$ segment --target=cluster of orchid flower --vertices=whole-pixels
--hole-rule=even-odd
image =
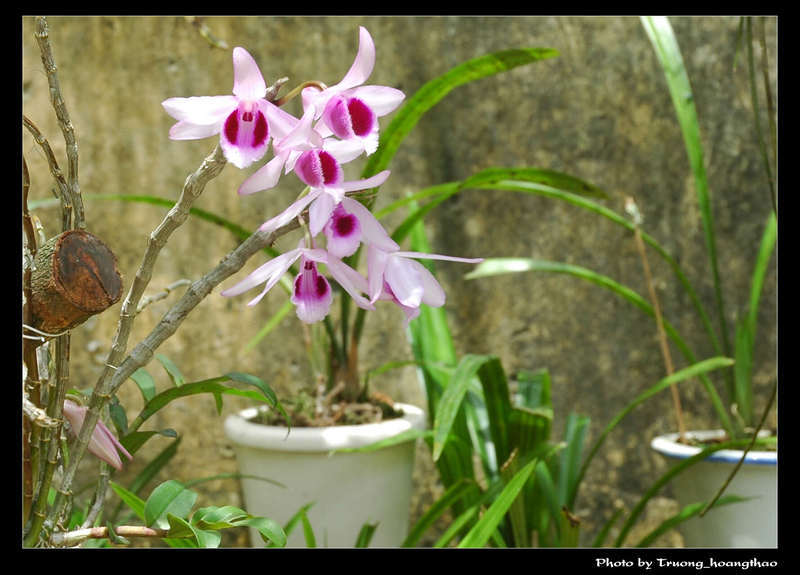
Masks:
[[[271,140],[274,157],[244,181],[237,192],[243,196],[275,187],[283,173],[293,172],[307,187],[301,197],[278,215],[261,224],[260,231],[275,231],[308,211],[308,222],[302,222],[307,232],[295,248],[265,263],[236,285],[222,292],[223,296],[236,296],[265,282],[265,287],[248,305],[256,305],[299,258],[301,264],[291,300],[301,321],[311,324],[327,317],[332,299],[331,286],[316,266],[322,264],[359,307],[372,311],[377,300],[391,300],[404,311],[407,323],[419,315],[421,303],[436,307],[444,305],[445,293],[432,274],[413,257],[477,263],[483,260],[403,251],[366,207],[348,194],[378,187],[389,177],[388,169],[366,179],[344,182],[342,165],[362,155],[371,155],[378,147],[378,118],[395,110],[405,97],[402,91],[390,87],[365,85],[375,63],[375,47],[369,32],[361,26],[357,56],[343,80],[329,88],[312,82],[301,90],[303,113],[298,119],[266,99],[267,86],[253,57],[240,46],[233,50],[234,82],[232,95],[166,99],[161,105],[178,122],[170,128],[170,138],[177,140],[204,138],[220,134],[220,145],[227,160],[241,170],[263,158]],[[354,254],[362,242],[367,248],[367,278],[341,260]],[[326,238],[325,249],[318,247],[315,240],[321,232]]]

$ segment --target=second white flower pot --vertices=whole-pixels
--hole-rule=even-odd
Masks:
[[[369,452],[331,452],[336,449],[363,447],[411,429],[424,429],[426,421],[424,412],[417,407],[405,404],[396,404],[404,413],[403,417],[370,424],[313,428],[292,428],[287,436],[287,427],[262,425],[251,421],[257,415],[257,408],[250,408],[228,417],[225,422],[225,434],[232,441],[240,472],[245,475],[267,478],[282,483],[282,487],[260,480],[245,477],[241,479],[245,508],[251,514],[271,518],[283,526],[304,504],[314,503],[307,513],[319,547],[353,547],[364,523],[379,523],[369,547],[398,547],[407,536],[415,449],[415,440]],[[288,538],[287,547],[306,547],[302,526],[298,525]],[[251,541],[254,546],[262,546],[260,536],[251,529]]]
[[[777,451],[750,451],[738,472],[726,489],[725,494],[753,498],[746,501],[731,503],[711,509],[705,516],[691,518],[679,526],[686,547],[709,548],[766,548],[777,547]],[[672,479],[673,492],[681,508],[692,503],[711,500],[726,480],[742,456],[743,450],[721,450],[711,454],[707,459],[689,467]],[[699,453],[701,448],[678,443],[678,433],[656,437],[650,444],[653,449],[669,459],[684,459]],[[690,432],[697,440],[717,439],[726,435],[720,430]]]

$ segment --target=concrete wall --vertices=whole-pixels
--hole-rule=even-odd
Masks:
[[[291,86],[313,78],[333,85],[348,70],[357,49],[358,24],[369,28],[377,48],[377,64],[369,83],[395,86],[410,95],[426,82],[469,58],[513,47],[552,47],[560,56],[456,89],[422,119],[391,163],[392,176],[382,188],[377,207],[428,186],[459,179],[491,166],[532,166],[569,172],[609,191],[608,207],[622,213],[625,195],[635,195],[644,216],[644,228],[677,258],[711,314],[713,290],[693,181],[664,77],[639,20],[631,17],[214,17],[203,20],[216,37],[249,50],[269,82],[287,75]],[[51,17],[48,22],[60,81],[80,149],[80,183],[83,194],[151,194],[176,200],[184,180],[214,147],[215,139],[178,143],[167,138],[172,121],[159,103],[170,96],[229,94],[233,80],[230,51],[212,47],[184,17]],[[617,296],[569,276],[530,274],[463,281],[471,266],[442,262],[436,269],[448,296],[446,309],[459,353],[497,353],[508,372],[548,367],[554,383],[555,427],[559,434],[570,410],[591,416],[590,442],[626,402],[665,375],[654,322]],[[729,328],[746,307],[753,262],[770,206],[768,188],[755,139],[744,58],[734,70],[738,17],[685,17],[671,19],[693,86],[710,185]],[[467,191],[450,199],[427,218],[433,252],[475,257],[531,257],[567,262],[595,270],[647,295],[633,235],[580,209],[545,198],[489,190]],[[290,317],[252,352],[242,349],[286,300],[277,290],[252,309],[245,306],[248,297],[221,298],[216,290],[160,349],[193,381],[235,370],[258,374],[284,395],[308,385],[309,372],[297,319]],[[621,504],[629,507],[666,466],[648,447],[650,438],[675,427],[670,398],[667,392],[636,409],[613,433],[588,472],[577,510],[589,535]],[[183,437],[181,448],[161,478],[188,479],[235,471],[235,462],[210,397],[180,400],[155,418],[152,427],[174,427]],[[127,290],[150,233],[166,212],[161,207],[86,199],[87,228],[105,240],[118,257]],[[190,220],[172,237],[155,268],[150,293],[182,278],[195,279],[237,245],[230,233],[208,223]],[[241,198],[235,192],[248,171],[227,166],[195,204],[253,229],[288,203],[300,191],[292,175],[275,190]],[[64,146],[52,109],[30,18],[22,18],[23,111],[45,134],[61,159]],[[119,304],[73,331],[71,380],[78,387],[93,387],[115,331]],[[686,295],[662,261],[651,250],[650,261],[664,312],[700,359],[715,355]],[[760,308],[754,376],[760,410],[776,374],[776,265],[773,257]],[[410,357],[399,311],[383,306],[369,317],[362,351],[363,369]],[[44,157],[28,133],[22,133],[22,149],[32,175],[31,199],[47,199],[52,183]],[[399,400],[425,405],[413,368],[383,374],[374,384]],[[699,383],[683,384],[682,397],[690,428],[718,425]],[[219,480],[198,485],[203,504],[241,504],[235,480]],[[426,449],[419,450],[417,515],[439,490]],[[143,339],[178,295],[150,305],[136,320],[130,346]],[[668,489],[647,508],[650,523],[676,509]],[[772,93],[776,82],[776,20],[767,21]],[[132,384],[119,393],[132,418],[141,407],[141,398]],[[36,210],[50,235],[58,231],[57,209]],[[147,369],[166,387],[164,373],[154,361]],[[120,479],[131,478],[145,464],[140,457]],[[226,401],[224,415],[247,404],[234,398]],[[670,533],[660,544],[681,545],[681,537]],[[255,256],[237,278],[265,261]],[[282,250],[298,241],[295,233],[280,243]],[[154,440],[147,454],[166,445]],[[677,366],[687,365],[673,347]],[[354,178],[361,163],[346,168]],[[287,109],[299,114],[297,101]]]

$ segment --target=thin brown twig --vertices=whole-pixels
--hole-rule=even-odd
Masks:
[[[47,76],[52,104],[65,141],[68,164],[68,188],[72,204],[75,211],[74,223],[75,229],[85,229],[84,211],[78,178],[78,147],[73,126],[64,100],[61,91],[58,79],[57,70],[50,43],[48,26],[46,17],[37,17],[35,36],[40,49],[42,62]]]
[[[776,380],[769,399],[763,413],[760,421],[754,432],[750,442],[743,452],[741,457],[714,497],[706,505],[699,514],[699,517],[704,516],[709,509],[715,504],[725,491],[744,462],[748,453],[751,451],[765,422],[775,400],[777,391],[777,380]]]
[[[51,540],[52,544],[58,546],[66,546],[77,545],[88,539],[101,539],[110,538],[109,527],[92,527],[90,528],[84,528],[72,531],[59,533],[54,534]],[[149,537],[162,538],[168,536],[170,530],[158,529],[141,526],[118,526],[113,529],[114,535],[122,537]]]
[[[27,116],[23,115],[23,124],[32,135],[34,139],[44,152],[51,173],[56,182],[58,191],[56,197],[61,201],[62,217],[62,231],[71,228],[73,206],[69,187],[59,166],[48,140],[46,139],[38,128]]]
[[[634,231],[637,248],[642,263],[646,281],[656,320],[660,347],[668,378],[674,373],[674,367],[668,345],[658,298],[655,289],[640,228],[641,214],[633,199],[629,196],[626,200],[626,210],[633,216],[634,224]],[[679,434],[680,441],[684,441],[686,433],[683,417],[683,413],[678,390],[676,384],[670,384]]]

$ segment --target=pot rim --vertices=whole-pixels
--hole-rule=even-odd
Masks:
[[[412,429],[425,429],[426,423],[425,412],[417,406],[401,403],[394,403],[405,412],[402,417],[366,424],[320,427],[292,427],[287,434],[286,426],[274,426],[255,423],[248,421],[260,411],[258,407],[247,408],[227,417],[224,423],[226,435],[234,444],[271,451],[327,452],[338,449],[362,447]]]
[[[700,452],[702,448],[676,443],[679,433],[670,433],[655,437],[650,444],[652,449],[667,457],[678,459],[686,459]],[[747,453],[744,463],[752,465],[777,465],[777,451],[770,451],[752,450]],[[723,449],[709,455],[705,461],[725,463],[738,463],[744,450],[734,449]],[[699,440],[719,438],[725,436],[725,430],[708,430],[688,431],[687,434]],[[762,431],[759,435],[769,435],[769,431]]]

